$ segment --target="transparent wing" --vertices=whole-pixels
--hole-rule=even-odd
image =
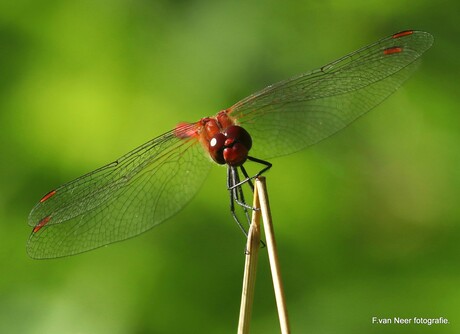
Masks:
[[[236,119],[251,134],[253,141],[252,156],[263,159],[292,153],[315,143],[335,133],[380,103],[391,94],[409,77],[416,67],[416,60],[433,44],[433,37],[429,33],[420,31],[405,31],[390,36],[347,55],[318,69],[272,85],[244,99],[228,109],[229,114]]]
[[[176,130],[156,138],[127,154],[116,161],[66,184],[49,193],[34,207],[29,216],[29,225],[35,226],[27,245],[28,254],[34,258],[51,258],[77,254],[114,242],[123,240],[139,234],[153,227],[178,212],[191,199],[205,179],[211,164],[203,149],[195,139],[178,136]],[[183,129],[184,133],[191,130]]]

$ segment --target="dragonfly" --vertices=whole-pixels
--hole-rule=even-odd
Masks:
[[[271,85],[245,98],[228,108],[192,123],[179,123],[176,127],[138,147],[120,158],[106,165],[52,190],[42,197],[29,214],[28,223],[33,228],[27,243],[27,252],[30,257],[38,259],[54,258],[73,255],[136,236],[156,226],[180,211],[193,197],[204,181],[213,163],[227,166],[227,187],[230,194],[231,211],[234,216],[235,202],[245,208],[246,215],[251,208],[245,204],[241,186],[270,169],[269,159],[293,153],[312,145],[336,133],[379,104],[400,87],[417,68],[421,55],[432,46],[434,38],[429,32],[406,30],[394,34],[355,51],[318,69],[298,75]],[[250,178],[244,166],[248,160],[264,166],[257,174]],[[240,171],[245,178],[240,178]]]

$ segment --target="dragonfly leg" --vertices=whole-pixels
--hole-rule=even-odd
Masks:
[[[230,209],[233,217],[236,222],[246,237],[249,235],[246,230],[241,223],[236,214],[235,209],[235,202],[242,207],[245,213],[246,219],[249,227],[251,223],[251,221],[248,210],[260,210],[246,204],[242,187],[243,184],[247,182],[253,187],[252,183],[248,177],[246,170],[241,166],[240,166],[244,175],[249,181],[244,182],[240,182],[238,171],[235,167],[228,166],[227,171],[227,187],[230,193]],[[261,239],[261,247],[264,248],[265,247],[265,243]]]
[[[249,214],[248,209],[253,210],[255,209],[253,207],[248,205],[245,200],[243,191],[242,186],[238,186],[240,187],[236,187],[237,191],[236,195],[237,195],[235,199],[236,203],[242,207],[246,217],[246,221],[248,222],[248,227],[250,224],[251,220]],[[237,168],[234,168],[235,172],[235,179],[236,183],[240,182],[239,174],[238,173]]]
[[[243,174],[252,190],[253,192],[254,190],[254,185],[245,168],[244,169],[244,165],[241,165],[240,168],[242,172],[242,174]]]
[[[233,187],[238,187],[245,183],[249,182],[251,186],[253,189],[253,185],[251,180],[256,178],[258,177],[267,171],[272,167],[271,163],[267,161],[248,156],[247,159],[250,161],[264,165],[264,166],[266,166],[253,176],[249,177],[248,173],[246,171],[243,166],[240,166],[241,169],[245,177],[245,179],[233,185]]]
[[[235,202],[238,203],[238,187],[233,186],[236,182],[235,181],[235,172],[237,175],[237,171],[235,171],[235,167],[228,166],[227,171],[227,187],[229,191],[230,197],[230,210],[233,218],[243,233],[247,238],[247,234],[248,235],[246,230],[238,218],[235,211]],[[249,217],[248,214],[247,217]]]

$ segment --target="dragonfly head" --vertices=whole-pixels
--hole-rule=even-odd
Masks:
[[[231,166],[240,166],[247,160],[248,153],[252,146],[252,140],[250,135],[244,128],[235,125],[231,125],[222,132],[220,132],[214,135],[209,142],[209,152],[214,161],[219,164],[227,164]]]

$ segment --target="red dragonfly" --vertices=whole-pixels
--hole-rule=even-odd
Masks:
[[[181,123],[172,130],[144,144],[111,163],[48,192],[31,211],[28,221],[33,228],[27,244],[27,251],[30,256],[38,259],[59,257],[77,254],[132,237],[148,230],[174,215],[190,201],[203,182],[212,164],[210,160],[228,166],[227,185],[230,192],[232,213],[235,217],[234,202],[246,208],[241,185],[251,179],[242,165],[248,160],[263,164],[263,168],[255,177],[272,167],[265,159],[292,153],[314,144],[334,134],[380,103],[395,91],[410,76],[417,66],[417,60],[433,44],[433,36],[426,32],[409,30],[394,34],[349,54],[318,69],[271,85],[211,117],[206,117],[194,123]],[[238,168],[246,178],[240,181]]]

